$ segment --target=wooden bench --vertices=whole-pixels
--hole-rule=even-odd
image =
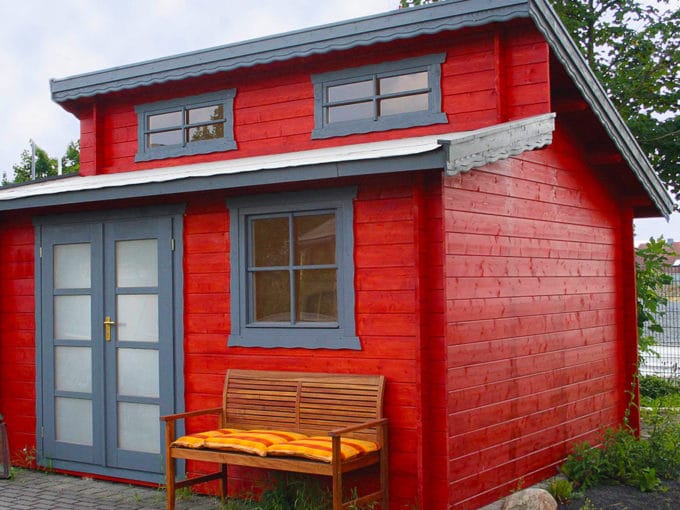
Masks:
[[[387,419],[383,418],[383,397],[385,380],[383,376],[244,370],[231,370],[227,372],[224,383],[222,407],[176,414],[160,417],[165,422],[167,510],[174,510],[176,489],[212,480],[219,480],[222,499],[227,496],[227,464],[326,476],[332,479],[333,510],[348,508],[350,503],[361,504],[378,501],[383,509],[389,508],[388,485]],[[301,433],[310,436],[330,436],[332,443],[332,461],[326,462],[290,456],[262,456],[244,453],[204,448],[199,449],[176,446],[176,420],[210,414],[218,416],[218,428],[283,430]],[[378,464],[380,484],[379,490],[343,503],[343,473]],[[221,464],[219,471],[210,474],[176,482],[176,458]],[[345,460],[341,460],[340,449],[342,437],[378,442],[379,450]]]

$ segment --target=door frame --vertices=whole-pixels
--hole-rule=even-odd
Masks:
[[[118,478],[158,483],[164,481],[164,475],[133,470],[106,467],[101,465],[51,459],[44,456],[44,439],[43,364],[42,360],[43,352],[42,299],[43,287],[42,262],[42,229],[45,226],[99,224],[110,221],[156,218],[164,217],[172,220],[171,234],[174,242],[174,248],[171,255],[172,265],[171,272],[173,279],[172,289],[173,325],[174,344],[173,348],[174,362],[173,378],[174,382],[174,392],[173,401],[175,413],[184,412],[184,353],[183,348],[184,332],[183,313],[184,309],[183,254],[183,223],[185,204],[176,204],[122,209],[100,210],[90,212],[57,214],[33,217],[35,258],[35,284],[34,291],[35,313],[36,379],[36,461],[39,466]],[[161,450],[161,457],[166,454]]]

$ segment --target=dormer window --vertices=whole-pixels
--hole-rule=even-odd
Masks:
[[[135,108],[138,118],[138,151],[135,161],[143,161],[187,155],[202,154],[236,149],[233,133],[233,101],[235,89],[141,105]]]
[[[315,100],[315,127],[312,138],[321,138],[434,124],[447,122],[446,115],[441,112],[440,65],[445,59],[445,54],[436,54],[399,61],[332,72],[313,76]]]

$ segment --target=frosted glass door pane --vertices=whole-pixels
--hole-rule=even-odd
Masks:
[[[158,295],[117,295],[117,314],[118,340],[123,341],[158,342],[159,331],[158,326]]]
[[[57,441],[83,445],[92,445],[92,404],[90,400],[59,397],[55,399],[56,437]]]
[[[59,346],[55,348],[55,378],[56,390],[63,391],[69,391],[85,393],[91,393],[92,389],[91,356],[91,349],[88,347],[67,347]]]
[[[58,245],[54,247],[54,289],[60,289],[91,288],[91,274],[90,243],[84,243],[78,244]]]
[[[91,336],[91,300],[89,295],[80,295],[78,296],[55,296],[54,301],[54,335],[56,339],[67,340],[90,340]]]
[[[158,270],[157,241],[154,239],[146,240],[122,241],[116,242],[116,263],[117,285],[119,288],[128,287],[156,287],[158,284]]]
[[[158,351],[149,349],[130,349],[120,348],[118,351],[118,395],[146,397],[150,397],[155,398],[159,396],[159,376]]]
[[[153,453],[160,453],[160,437],[159,406],[155,405],[120,402],[118,405],[118,447],[125,450]]]

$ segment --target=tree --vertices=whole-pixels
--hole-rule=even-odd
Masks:
[[[582,52],[586,60],[604,87],[612,101],[647,155],[660,176],[676,199],[680,199],[680,86],[680,8],[668,8],[669,0],[650,0],[646,2],[639,0],[552,0],[553,5]]]
[[[71,141],[67,147],[65,155],[61,158],[62,170],[62,174],[74,173],[79,172],[80,166],[80,144],[79,139],[75,141]]]
[[[663,328],[659,322],[665,313],[664,309],[668,302],[663,291],[664,287],[672,282],[672,277],[669,273],[670,265],[667,258],[675,253],[666,240],[662,237],[658,239],[650,238],[648,243],[636,249],[636,264],[637,313],[638,329],[638,347],[641,352],[653,352],[653,346],[657,343],[653,333],[663,333]]]
[[[22,151],[19,164],[13,165],[13,179],[9,180],[5,173],[2,178],[2,185],[31,182],[32,150],[29,148]],[[36,145],[35,152],[35,178],[38,179],[57,175],[58,171],[58,163],[57,158],[50,157],[45,150]],[[62,159],[62,174],[71,173],[79,171],[80,161],[80,154],[79,141],[71,141],[67,147],[65,156]]]

